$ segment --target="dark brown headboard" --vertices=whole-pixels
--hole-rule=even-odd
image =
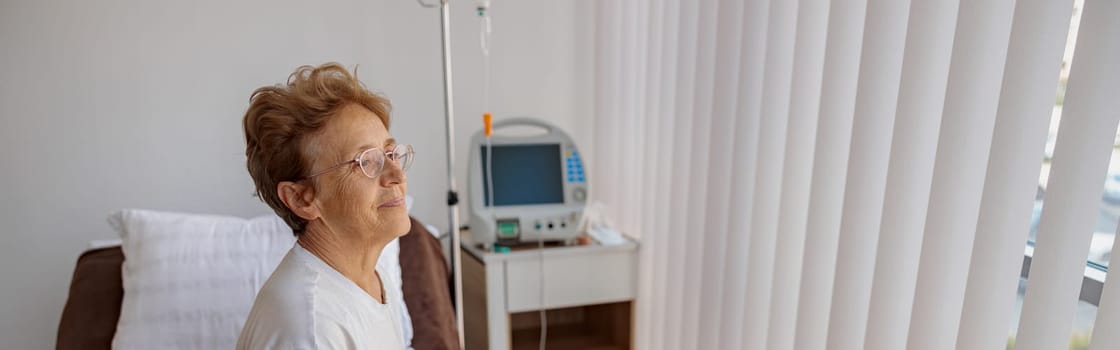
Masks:
[[[121,268],[124,258],[120,246],[85,252],[79,257],[70,287],[68,299],[64,308],[57,336],[57,349],[89,349],[93,350],[110,349],[112,340],[120,313],[120,308],[123,296]]]

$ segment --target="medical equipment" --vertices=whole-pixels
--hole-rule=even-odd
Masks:
[[[476,0],[476,8],[480,21],[480,45],[483,58],[483,114],[486,127],[484,136],[477,134],[472,139],[471,158],[471,169],[477,170],[482,168],[477,164],[479,139],[485,137],[487,152],[487,188],[480,190],[481,180],[470,182],[472,197],[472,222],[478,222],[479,233],[487,232],[491,234],[475,234],[476,240],[493,241],[498,238],[496,229],[499,223],[506,229],[513,229],[516,234],[504,237],[520,239],[519,217],[497,221],[498,215],[506,215],[508,210],[521,208],[517,206],[494,210],[506,200],[505,196],[520,191],[510,191],[497,187],[507,185],[503,177],[509,174],[491,158],[493,150],[490,105],[490,64],[491,24],[489,12],[490,0]],[[458,207],[459,199],[454,173],[455,150],[450,36],[450,11],[449,0],[439,0],[439,4],[430,4],[422,0],[416,0],[424,8],[440,8],[440,16],[443,82],[448,189],[447,197],[449,228],[451,239],[450,251],[452,286],[459,346],[464,347],[464,327],[462,283],[461,238]],[[564,186],[564,190],[571,188],[571,201],[567,198],[560,203],[560,209],[566,208],[570,213],[568,218],[549,217],[543,214],[560,214],[554,210],[556,203],[549,204],[539,203],[542,207],[530,208],[525,218],[548,221],[547,228],[551,231],[556,228],[548,237],[574,241],[582,210],[574,211],[577,200],[580,210],[586,198],[586,184],[578,154],[570,138],[550,125],[529,120],[512,120],[500,125],[516,125],[518,121],[531,125],[541,125],[550,131],[543,141],[555,142],[556,146],[563,145],[568,154],[569,182],[579,181],[579,185]],[[541,272],[543,276],[543,241],[547,238],[542,231],[547,225],[539,222],[534,228],[541,253]],[[541,310],[541,334],[539,348],[544,350],[547,338],[547,320],[545,312]],[[477,212],[484,202],[487,206],[493,203],[484,221]],[[513,147],[516,138],[502,138],[500,147]],[[485,202],[478,198],[479,193],[485,191],[489,193]],[[498,161],[507,161],[503,149],[499,154]],[[540,288],[541,300],[544,301],[544,287],[542,278]],[[578,177],[573,176],[572,170],[578,170]],[[499,197],[494,197],[494,192],[499,192]],[[559,228],[554,227],[555,222],[559,222]],[[498,184],[494,184],[494,179],[499,179]],[[500,171],[488,171],[495,168]]]
[[[486,145],[486,150],[484,166],[485,182],[484,187],[486,191],[485,203],[496,203],[494,199],[494,176],[488,175],[493,173],[492,116],[490,106],[490,90],[491,70],[490,49],[492,28],[491,27],[491,18],[489,14],[490,0],[476,0],[477,13],[480,18],[480,44],[483,66],[483,87],[482,91],[484,134]],[[544,238],[538,234],[537,240],[540,257],[539,296],[541,301],[545,300],[545,289],[543,276],[544,272],[543,256]],[[542,309],[539,313],[541,328],[541,332],[539,340],[539,350],[545,350],[547,341],[547,316],[546,311]],[[495,205],[489,205],[488,222],[497,222],[494,209]]]
[[[470,194],[472,239],[486,247],[496,243],[513,243],[542,241],[562,241],[570,243],[579,235],[579,228],[588,194],[587,178],[580,153],[570,136],[558,128],[544,121],[528,118],[512,118],[493,124],[494,135],[490,137],[491,147],[486,146],[486,134],[482,129],[472,137],[470,149],[468,187]],[[516,127],[530,127],[544,130],[543,135],[519,136],[499,132]],[[485,157],[489,148],[490,157]],[[487,194],[492,190],[492,198]]]

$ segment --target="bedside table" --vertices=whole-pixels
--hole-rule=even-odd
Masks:
[[[545,247],[543,253],[544,276],[540,275],[542,253],[534,246],[509,252],[484,251],[469,239],[469,233],[465,233],[461,249],[462,257],[465,349],[472,350],[538,349],[540,326],[539,310],[547,310],[547,348],[551,350],[570,349],[632,349],[633,302],[637,288],[637,243],[629,238],[622,244],[607,246],[598,245]],[[543,301],[539,296],[542,280],[545,292]]]

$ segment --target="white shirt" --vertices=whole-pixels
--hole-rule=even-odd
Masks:
[[[259,292],[238,341],[237,350],[272,349],[312,350],[319,349],[405,349],[401,324],[400,306],[394,305],[403,301],[397,287],[385,285],[389,279],[382,278],[384,305],[374,299],[357,285],[297,243],[284,258]],[[377,269],[379,276],[387,276],[378,265]]]

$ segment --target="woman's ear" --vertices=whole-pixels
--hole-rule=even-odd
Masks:
[[[298,182],[282,181],[277,186],[278,196],[291,211],[300,217],[306,220],[311,221],[319,218],[320,214],[319,208],[314,203],[314,188]]]

